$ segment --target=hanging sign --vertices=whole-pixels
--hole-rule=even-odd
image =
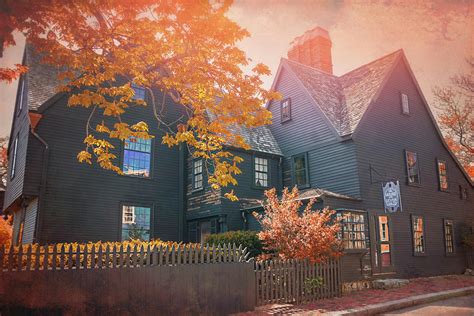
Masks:
[[[391,181],[384,184],[383,185],[383,194],[385,213],[392,213],[397,212],[397,210],[403,211],[402,210],[401,197],[400,192],[400,188],[399,181],[393,182],[395,181]]]

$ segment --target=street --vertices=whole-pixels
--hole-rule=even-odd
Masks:
[[[382,315],[417,315],[442,316],[450,315],[463,316],[474,315],[474,295],[458,297],[417,306],[412,307],[384,314]]]

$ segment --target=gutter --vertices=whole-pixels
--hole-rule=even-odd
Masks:
[[[46,192],[47,178],[47,171],[49,156],[49,146],[47,142],[36,133],[33,126],[30,131],[35,138],[44,146],[43,157],[42,169],[41,176],[41,182],[37,210],[36,218],[35,229],[33,240],[34,244],[38,242],[37,235],[42,224],[39,217],[41,211],[44,205],[44,197]]]

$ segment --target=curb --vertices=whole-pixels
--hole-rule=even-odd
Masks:
[[[405,308],[428,303],[440,300],[472,294],[474,294],[474,286],[469,287],[421,295],[409,297],[407,298],[389,302],[377,304],[356,308],[333,312],[324,313],[324,315],[333,316],[343,316],[375,315]]]

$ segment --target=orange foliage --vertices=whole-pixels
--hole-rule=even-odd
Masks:
[[[58,0],[37,0],[33,1],[8,1],[2,5],[0,16],[0,38],[4,38],[4,45],[15,45],[11,32],[18,29],[39,52],[44,53],[42,61],[60,69],[60,77],[68,82],[61,89],[70,93],[68,105],[72,107],[82,107],[90,109],[92,115],[102,115],[109,120],[94,127],[87,123],[87,136],[84,141],[86,148],[77,155],[79,161],[91,164],[93,159],[102,167],[121,173],[121,169],[115,164],[116,159],[110,139],[151,138],[147,124],[143,122],[127,123],[120,118],[130,106],[153,106],[158,128],[165,132],[162,142],[171,147],[185,142],[193,156],[203,158],[211,165],[209,181],[213,188],[238,184],[233,176],[241,172],[237,165],[242,159],[225,150],[224,144],[249,149],[248,145],[242,137],[231,132],[234,125],[240,125],[251,128],[270,123],[271,113],[261,106],[270,99],[278,98],[279,94],[262,88],[262,76],[271,74],[267,66],[258,63],[249,75],[242,70],[251,63],[245,53],[237,47],[235,43],[250,35],[247,31],[228,18],[226,13],[233,2],[228,0],[204,1],[174,0],[117,0],[103,1],[81,0],[74,1]],[[187,112],[187,117],[178,122],[167,122],[161,111],[167,98],[179,103]],[[148,104],[142,100],[135,100],[131,83],[144,87],[149,95]],[[152,88],[158,88],[166,93],[164,97],[155,96]],[[126,82],[119,82],[116,78],[124,78]],[[12,76],[7,74],[5,80],[11,80]],[[232,192],[227,197],[236,199]],[[216,98],[221,99],[217,105]]]
[[[340,230],[340,220],[333,216],[336,212],[326,209],[318,211],[312,210],[315,199],[310,200],[301,214],[300,210],[303,204],[299,197],[299,192],[295,186],[291,192],[286,187],[280,200],[275,189],[265,191],[266,201],[263,214],[254,213],[254,215],[262,226],[262,231],[258,234],[265,246],[265,249],[276,253],[281,259],[308,259],[314,263],[320,262],[332,257],[339,257],[342,253],[342,245],[337,235]]]
[[[6,220],[3,219],[3,217],[0,217],[0,245],[4,245],[7,247],[9,247],[11,242],[12,234],[12,227],[10,223]]]

